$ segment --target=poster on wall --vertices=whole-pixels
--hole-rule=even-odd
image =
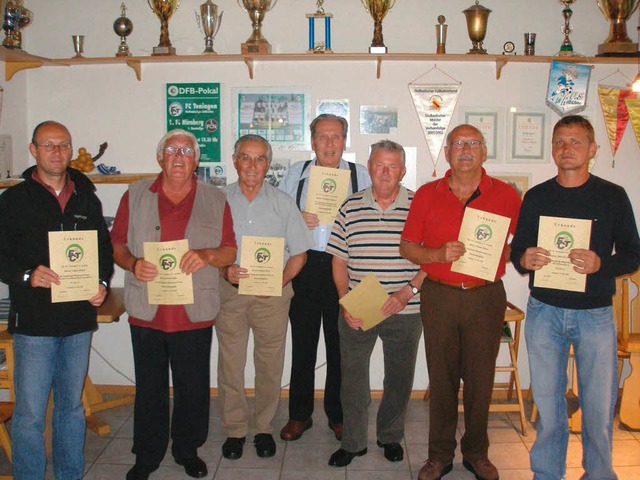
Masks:
[[[304,150],[310,148],[309,137],[306,126],[309,122],[310,95],[307,89],[297,88],[261,87],[256,88],[240,88],[234,89],[235,106],[234,112],[237,137],[248,134],[257,134],[267,139],[274,150]]]
[[[166,87],[167,131],[175,129],[183,129],[194,134],[198,142],[201,152],[200,162],[220,162],[220,83],[168,83]]]

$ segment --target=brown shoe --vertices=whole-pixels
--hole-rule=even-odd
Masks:
[[[343,427],[343,423],[336,423],[329,421],[328,425],[330,429],[334,432],[335,437],[338,441],[342,441]]]
[[[452,463],[446,464],[446,465],[441,462],[432,459],[428,459],[419,471],[418,480],[439,480],[451,471],[453,467]]]
[[[463,464],[465,468],[474,474],[477,480],[499,480],[499,474],[497,469],[487,457],[474,461],[468,461],[463,459]]]
[[[312,419],[310,418],[304,421],[289,420],[287,424],[283,427],[280,433],[280,438],[286,441],[294,441],[300,439],[303,433],[307,430],[312,427],[313,423]]]

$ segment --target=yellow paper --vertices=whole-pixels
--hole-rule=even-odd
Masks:
[[[240,278],[238,293],[245,295],[270,296],[282,296],[282,283],[284,263],[284,238],[278,237],[267,237],[243,236],[241,246],[241,267],[248,269],[249,278]]]
[[[51,299],[52,303],[88,300],[97,294],[99,289],[99,274],[97,233],[94,229],[89,231],[55,231],[49,232],[49,246],[50,268],[60,276],[61,285],[51,284]]]
[[[592,220],[541,216],[539,222],[538,242],[537,246],[548,250],[551,255],[551,263],[550,263],[534,273],[534,286],[538,287],[580,292],[584,292],[586,284],[586,274],[575,272],[574,265],[570,263],[568,256],[571,250],[576,248],[589,249]]]
[[[463,219],[458,238],[465,246],[466,252],[460,259],[452,263],[451,271],[461,273],[490,281],[495,281],[495,277],[502,255],[510,223],[510,218],[495,214],[467,207]]]
[[[329,225],[333,224],[339,208],[342,204],[347,196],[350,177],[350,170],[342,170],[342,169],[313,166],[311,168],[306,202],[305,211],[319,215],[319,224]]]
[[[373,273],[369,273],[357,286],[339,300],[339,302],[352,317],[363,321],[362,330],[365,331],[375,326],[381,322],[387,317],[382,314],[382,307],[389,296],[384,288],[377,279]]]
[[[144,260],[154,264],[158,270],[158,274],[155,279],[147,283],[149,304],[156,305],[185,305],[194,303],[194,297],[192,276],[183,273],[179,267],[180,260],[189,250],[188,239],[167,242],[144,242]]]

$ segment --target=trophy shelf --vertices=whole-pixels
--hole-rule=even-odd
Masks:
[[[157,177],[158,173],[124,173],[116,175],[87,174],[87,177],[95,184],[129,184],[139,180]],[[12,178],[0,180],[0,189],[5,189],[22,182],[22,178]]]
[[[554,60],[577,63],[602,64],[637,64],[637,57],[542,56],[509,55],[493,54],[448,54],[402,53],[376,54],[362,53],[332,53],[316,54],[312,53],[284,54],[225,54],[203,55],[179,55],[124,57],[91,57],[56,59],[48,59],[0,47],[0,61],[5,62],[5,70],[7,81],[20,70],[45,66],[71,66],[125,64],[135,72],[137,80],[142,81],[142,64],[206,63],[213,62],[244,62],[247,67],[250,79],[254,79],[255,64],[262,62],[297,62],[374,61],[377,79],[381,77],[383,63],[398,61],[423,62],[495,62],[496,72],[496,79],[500,79],[502,69],[509,63],[550,63]]]

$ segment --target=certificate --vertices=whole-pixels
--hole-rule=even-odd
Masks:
[[[382,313],[382,307],[389,296],[384,288],[377,279],[373,273],[369,273],[357,286],[339,300],[339,302],[352,317],[363,321],[361,328],[364,332],[382,322],[386,317]]]
[[[152,305],[185,305],[194,303],[194,297],[192,276],[183,273],[179,267],[180,260],[189,250],[188,239],[167,242],[143,242],[144,259],[157,267],[158,274],[154,280],[147,282],[148,296],[148,302]]]
[[[546,131],[546,117],[544,112],[512,112],[511,125],[511,150],[510,161],[523,161],[523,163],[538,162],[545,161]]]
[[[53,231],[48,233],[50,268],[60,276],[61,285],[51,284],[51,302],[55,303],[88,300],[97,294],[99,289],[99,276],[97,230],[89,231]]]
[[[539,220],[539,229],[537,246],[550,251],[551,262],[534,273],[534,286],[538,287],[580,292],[584,292],[586,285],[586,274],[576,272],[568,257],[571,250],[576,248],[589,249],[591,230],[591,220],[554,217],[541,216]]]
[[[339,208],[347,196],[350,176],[350,170],[315,166],[311,166],[305,211],[317,214],[319,218],[319,223],[325,225],[332,225],[336,217]]]
[[[451,271],[465,274],[490,281],[494,281],[503,252],[511,219],[503,216],[467,207],[463,219],[458,238],[465,246],[467,252],[456,261],[452,263]]]
[[[271,296],[282,296],[282,283],[284,263],[284,238],[278,237],[267,237],[243,236],[241,244],[241,256],[240,263],[242,267],[247,269],[249,276],[239,280],[238,293],[244,295]]]

